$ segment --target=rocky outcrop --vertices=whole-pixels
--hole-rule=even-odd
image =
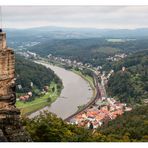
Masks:
[[[16,108],[15,104],[16,100],[15,83],[15,58],[13,50],[9,48],[7,48],[6,43],[6,33],[2,32],[0,32],[0,141],[20,142],[24,142],[31,141],[31,139],[28,134],[24,129],[20,121],[20,111]]]

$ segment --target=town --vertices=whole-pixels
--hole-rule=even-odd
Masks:
[[[76,126],[92,129],[96,129],[100,126],[107,123],[111,120],[113,120],[122,115],[125,112],[130,111],[133,109],[130,107],[128,107],[126,103],[122,103],[118,101],[114,98],[107,97],[105,86],[107,85],[108,80],[110,77],[114,72],[114,71],[112,68],[108,74],[107,75],[105,71],[102,71],[102,66],[94,67],[90,64],[89,63],[83,64],[82,62],[78,62],[75,60],[73,61],[69,59],[65,59],[60,57],[55,57],[50,54],[49,56],[48,54],[48,59],[51,61],[55,61],[71,66],[75,68],[77,67],[79,70],[83,70],[84,68],[88,68],[92,70],[96,75],[100,81],[99,83],[98,81],[99,88],[101,92],[101,98],[98,99],[95,103],[95,104],[90,106],[90,107],[79,113],[73,117],[72,117],[68,123],[78,125]],[[118,54],[113,57],[108,57],[111,58],[112,61],[120,60],[128,55],[122,54]],[[121,69],[123,72],[127,70],[126,69],[125,67],[121,67],[123,68]]]
[[[70,124],[75,124],[79,126],[79,127],[83,127],[91,129],[96,129],[100,126],[107,123],[111,120],[113,120],[117,118],[117,117],[121,115],[125,112],[127,111],[131,111],[133,109],[130,107],[126,107],[128,106],[124,103],[121,103],[113,98],[104,98],[100,100],[99,100],[92,106],[83,112],[77,115],[73,118],[70,120]]]
[[[133,109],[130,107],[128,107],[126,103],[122,103],[118,101],[114,98],[110,97],[107,96],[106,90],[105,88],[111,75],[115,72],[114,71],[112,68],[107,74],[106,72],[102,70],[102,66],[100,65],[96,67],[93,67],[91,64],[87,63],[83,64],[82,62],[78,62],[75,60],[67,59],[60,57],[56,57],[50,54],[49,53],[46,60],[54,64],[59,64],[68,66],[74,68],[76,68],[80,70],[87,69],[91,70],[97,76],[98,82],[99,90],[101,93],[101,97],[97,99],[93,105],[91,105],[81,112],[80,112],[71,118],[70,119],[68,122],[70,124],[74,124],[80,127],[82,127],[92,129],[96,129],[104,124],[106,124],[110,121],[115,119],[119,116],[120,116],[125,112],[130,111]],[[19,52],[19,54],[27,58],[29,58],[35,60],[43,60],[42,58],[35,53],[28,51],[26,52]],[[121,60],[121,59],[126,57],[126,55],[124,54],[118,54],[108,58],[106,60],[116,61],[117,60]],[[127,70],[126,69],[125,67],[121,67],[123,68],[121,69],[123,72]],[[19,99],[23,101],[26,100],[22,98],[25,96],[21,96]],[[30,95],[32,95],[31,92],[30,93]],[[29,94],[27,95],[28,97],[29,95]]]

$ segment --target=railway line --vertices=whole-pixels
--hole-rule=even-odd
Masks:
[[[95,104],[96,101],[102,98],[101,93],[101,89],[99,85],[98,84],[98,79],[96,74],[94,72],[93,75],[93,82],[97,92],[95,97],[93,98],[95,99],[91,99],[85,106],[86,107],[84,107],[73,114],[65,119],[63,120],[67,122],[68,122],[74,117],[79,114],[83,112],[91,106]]]

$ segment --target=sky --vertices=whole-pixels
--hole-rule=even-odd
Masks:
[[[2,27],[5,28],[28,28],[44,26],[57,26],[64,27],[85,28],[98,28],[102,29],[106,28],[119,29],[128,29],[143,28],[147,28],[148,26],[148,6],[2,6]]]

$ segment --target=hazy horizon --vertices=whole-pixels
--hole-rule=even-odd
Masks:
[[[2,27],[5,28],[15,28],[17,29],[34,28],[46,26],[51,26],[71,28],[83,28],[104,29],[129,29],[148,28],[148,15],[148,6],[2,6]]]
[[[8,28],[4,27],[1,29],[16,29],[20,30],[31,29],[42,28],[49,27],[53,28],[51,27],[57,28],[72,29],[89,29],[104,30],[129,30],[144,29],[148,29],[148,27],[144,27],[134,28],[100,28],[86,27],[72,27],[58,26],[36,26],[32,27],[23,27],[25,28],[21,27],[23,28],[11,27],[6,27]]]

